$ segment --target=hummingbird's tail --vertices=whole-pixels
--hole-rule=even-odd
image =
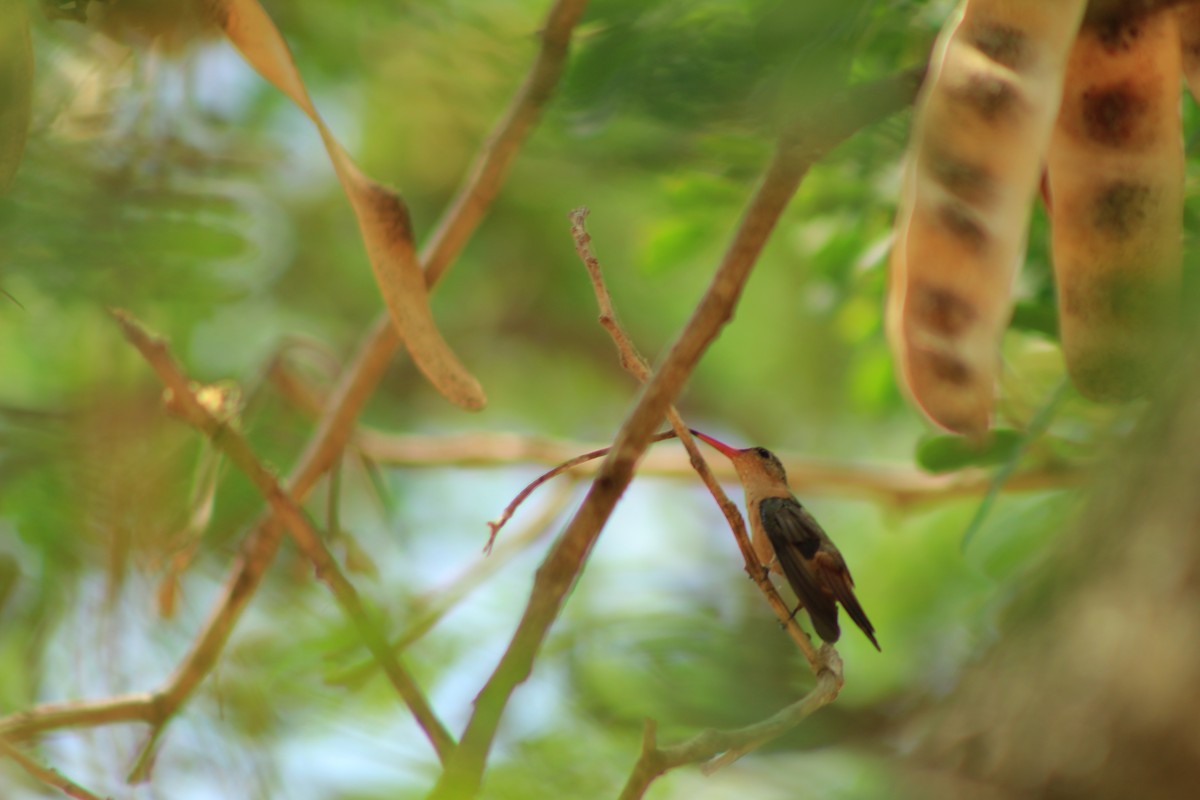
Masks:
[[[850,617],[868,638],[877,650],[881,652],[881,648],[874,635],[874,628],[858,601],[848,580],[844,582],[837,582],[834,587],[835,595]]]

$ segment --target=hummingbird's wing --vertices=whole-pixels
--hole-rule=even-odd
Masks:
[[[853,582],[846,564],[815,518],[796,500],[790,497],[772,497],[761,500],[759,510],[763,529],[774,550],[780,566],[798,598],[807,610],[817,633],[825,641],[836,642],[840,635],[837,617],[837,602],[841,603],[849,615],[879,650],[873,627],[853,592]]]

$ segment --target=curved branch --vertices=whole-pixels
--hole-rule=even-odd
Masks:
[[[795,616],[779,596],[751,544],[745,523],[736,505],[728,498],[693,439],[692,431],[673,404],[667,406],[666,414],[673,430],[688,453],[690,464],[705,485],[725,517],[744,560],[745,570],[772,607],[784,628],[804,654],[815,675],[824,667],[810,639],[795,621]],[[599,322],[609,333],[620,354],[620,362],[639,382],[644,383],[650,378],[649,366],[617,319],[610,295],[605,284],[600,264],[590,247],[591,236],[585,230],[586,208],[579,208],[570,215],[577,250],[590,276],[600,313]]]
[[[100,797],[76,783],[54,769],[42,765],[0,736],[0,754],[14,761],[30,775],[46,784],[59,790],[64,794],[76,800],[100,800]]]
[[[201,399],[201,394],[182,371],[162,340],[150,334],[135,320],[124,311],[114,311],[113,315],[130,341],[159,376],[166,389],[168,408],[203,434],[245,474],[268,502],[276,518],[289,532],[299,548],[313,564],[318,578],[327,585],[373,655],[378,661],[441,758],[445,760],[455,744],[408,670],[390,648],[376,615],[368,608],[352,583],[347,579],[305,513],[291,496],[284,491],[275,475],[265,467],[235,425],[224,419]],[[165,719],[154,727],[150,742],[155,741]],[[133,773],[140,776],[144,757]]]
[[[656,740],[656,724],[650,720],[646,721],[641,753],[620,795],[620,800],[640,800],[654,780],[669,770],[694,763],[707,762],[702,770],[708,775],[745,754],[789,731],[813,713],[836,698],[841,686],[841,663],[832,647],[824,644],[821,656],[830,662],[830,668],[819,672],[816,686],[804,697],[763,721],[743,728],[726,731],[711,729],[702,732],[684,742],[660,749]]]
[[[870,120],[880,118],[910,102],[916,86],[901,100],[897,99],[897,77],[851,91],[832,109],[813,109],[813,119],[822,121],[804,130],[795,130],[783,139],[747,207],[723,259],[701,301],[650,380],[620,430],[612,448],[581,507],[538,570],[528,605],[506,652],[476,700],[474,712],[460,741],[431,797],[444,799],[470,797],[478,793],[484,767],[504,710],[516,687],[528,677],[540,647],[612,510],[632,478],[634,469],[652,434],[700,358],[731,316],[755,262],[805,173],[815,160]],[[879,86],[889,87],[880,98]]]
[[[945,474],[933,474],[905,465],[816,458],[789,451],[775,451],[786,469],[791,486],[799,495],[824,494],[863,498],[905,510],[940,502],[984,495],[990,487],[991,472],[981,469],[967,469]],[[413,467],[450,466],[501,467],[530,463],[552,466],[563,463],[577,454],[606,448],[594,443],[508,433],[475,432],[464,434],[436,435],[394,434],[360,428],[354,442],[368,458],[377,463]],[[1005,483],[1005,491],[1042,491],[1080,486],[1089,474],[1082,467],[1046,465],[1015,472]],[[676,448],[659,448],[648,450],[638,466],[639,474],[683,478],[693,472],[687,455]],[[723,480],[737,479],[732,465],[722,460],[709,465],[714,475]],[[574,474],[596,474],[599,465],[594,462],[574,466]]]

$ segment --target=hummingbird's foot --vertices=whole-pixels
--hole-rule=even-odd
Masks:
[[[764,581],[769,579],[770,571],[777,566],[778,562],[777,556],[776,558],[772,558],[770,562],[766,564],[760,564],[760,568],[762,569],[762,578]]]
[[[794,621],[797,614],[803,607],[803,604],[798,604],[790,613],[786,621],[780,621],[779,624],[781,630],[786,630],[788,623]]]

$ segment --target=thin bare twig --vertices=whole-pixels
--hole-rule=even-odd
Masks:
[[[785,467],[793,490],[805,494],[826,494],[862,498],[903,510],[986,494],[991,481],[991,471],[980,469],[965,469],[945,474],[933,474],[905,465],[816,458],[789,451],[774,451]],[[584,451],[608,450],[595,443],[570,441],[534,435],[482,432],[440,435],[395,434],[361,428],[354,434],[354,443],[364,455],[376,463],[413,467],[447,466],[504,467],[522,463],[557,465]],[[1081,466],[1051,465],[1017,471],[1005,484],[1005,492],[1045,491],[1079,486],[1087,479],[1087,469]],[[648,450],[638,467],[639,474],[682,478],[694,472],[685,453],[669,448]],[[737,477],[730,462],[721,459],[709,465],[714,475],[723,480]],[[575,474],[594,474],[598,466],[592,461],[575,466]]]
[[[648,445],[651,434],[699,358],[725,322],[731,318],[734,305],[764,243],[808,165],[780,149],[750,203],[732,243],[703,299],[630,413],[585,500],[537,572],[528,604],[509,646],[486,685],[476,699],[474,711],[458,746],[431,797],[443,800],[473,797],[478,792],[482,774],[501,716],[516,686],[527,678],[547,632],[558,615],[566,595],[578,577],[603,526],[633,476],[634,464]]]
[[[612,447],[602,447],[565,460],[541,475],[519,492],[503,511],[498,519],[488,522],[490,534],[484,549],[484,553],[490,553],[499,531],[526,499],[539,487],[544,483],[563,473],[590,461],[607,455]],[[669,431],[652,436],[651,443],[677,437],[676,431]]]
[[[769,579],[765,566],[761,564],[751,544],[744,521],[735,504],[728,498],[694,441],[689,427],[673,404],[667,406],[666,416],[688,453],[692,468],[700,477],[726,518],[744,560],[745,570],[758,587],[774,610],[782,625],[805,656],[815,675],[823,669],[818,652],[807,635],[800,627]],[[601,266],[590,245],[591,238],[584,227],[588,209],[579,207],[570,214],[572,234],[579,254],[590,276],[600,313],[599,322],[608,331],[619,351],[621,364],[641,383],[645,383],[650,374],[649,366],[617,320],[611,298],[603,278]]]
[[[136,321],[125,312],[115,310],[113,314],[126,336],[160,377],[168,392],[167,407],[210,439],[254,484],[268,502],[274,514],[286,527],[301,550],[314,565],[317,577],[326,583],[372,653],[379,662],[443,761],[456,744],[439,720],[412,676],[391,650],[374,612],[369,610],[353,585],[345,576],[305,513],[283,489],[275,475],[263,465],[246,440],[236,428],[217,416],[198,398],[197,393],[160,338],[151,335]]]
[[[431,797],[446,800],[476,796],[501,717],[515,688],[527,678],[542,644],[610,514],[632,478],[635,464],[647,447],[653,431],[700,358],[731,316],[753,265],[804,174],[817,158],[862,126],[910,103],[920,77],[909,75],[902,80],[894,77],[846,94],[835,109],[814,109],[812,129],[789,132],[777,149],[741,219],[732,240],[704,296],[633,407],[584,502],[539,568],[527,607],[504,655],[475,701],[474,712]]]
[[[154,725],[162,718],[157,695],[146,693],[137,693],[118,696],[98,700],[61,702],[44,704],[0,718],[0,736],[15,740],[28,738],[45,731],[58,729],[92,727],[125,722],[144,722]]]
[[[656,744],[656,723],[647,720],[642,753],[621,795],[622,800],[640,798],[655,778],[669,769],[722,755],[706,764],[706,771],[713,771],[789,730],[818,709],[836,699],[843,684],[842,662],[834,647],[828,644],[816,649],[776,590],[752,546],[741,514],[724,492],[690,435],[689,429],[674,405],[669,405],[666,415],[688,451],[693,469],[698,473],[725,516],[743,557],[746,572],[753,579],[785,629],[805,656],[817,680],[816,687],[801,700],[762,723],[732,732],[706,731],[681,744],[662,750]],[[572,231],[578,251],[591,277],[601,315],[601,324],[608,330],[621,354],[621,363],[643,383],[649,371],[644,359],[636,350],[631,339],[617,321],[611,298],[604,281],[600,264],[590,247],[590,238],[585,229],[586,208],[572,212]]]
[[[710,729],[676,745],[659,749],[656,739],[656,724],[651,720],[646,720],[641,753],[620,795],[620,800],[640,800],[655,779],[671,769],[689,764],[707,762],[702,769],[707,775],[794,728],[818,709],[835,699],[840,689],[840,660],[835,668],[818,674],[816,686],[803,698],[763,721],[743,728],[726,731]],[[837,660],[836,652],[828,656],[823,651],[822,656]],[[826,644],[821,651],[833,650]]]
[[[4,755],[15,762],[31,776],[45,784],[59,790],[69,797],[79,800],[101,800],[100,796],[89,791],[52,768],[41,765],[2,736],[0,736],[0,755]]]

